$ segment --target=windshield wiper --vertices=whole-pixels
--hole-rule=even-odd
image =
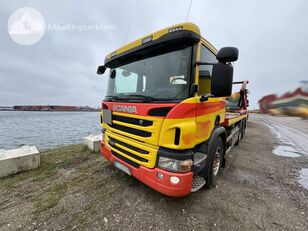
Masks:
[[[105,99],[112,101],[118,101],[119,97],[115,95],[108,95],[104,97],[107,98]]]
[[[153,97],[140,94],[131,94],[126,96],[128,97],[126,98],[131,99],[139,99],[137,98],[141,99],[140,98],[147,101],[152,101],[156,99],[156,98]]]
[[[126,96],[129,98],[135,98],[133,97],[140,98],[150,100],[156,99],[154,97],[146,95],[136,94],[130,94]]]
[[[154,97],[138,94],[131,94],[127,95],[125,94],[121,94],[119,95],[107,95],[105,98],[108,100],[113,101],[117,101],[134,100],[142,100],[144,103],[145,101],[149,102],[156,99]]]
[[[119,95],[107,95],[106,98],[107,100],[114,101],[126,101],[124,100],[133,101],[135,100],[145,102],[162,101],[169,101],[172,99],[158,98],[154,97],[140,94],[121,94]]]

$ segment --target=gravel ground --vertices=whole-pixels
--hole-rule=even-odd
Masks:
[[[175,230],[308,230],[308,191],[298,184],[298,177],[300,169],[308,166],[308,157],[304,155],[296,158],[289,158],[273,155],[272,150],[275,143],[279,142],[266,126],[252,118],[249,122],[245,138],[230,154],[227,159],[226,167],[222,170],[217,187],[210,190],[204,189],[183,198],[169,198],[156,192],[129,176],[116,169],[96,154],[88,151],[81,145],[68,146],[43,152],[40,169],[5,178],[0,180],[0,230]]]

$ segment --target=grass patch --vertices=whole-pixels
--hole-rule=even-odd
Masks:
[[[38,201],[35,205],[35,209],[33,213],[35,214],[39,214],[39,213],[48,209],[52,208],[57,205],[59,201],[64,195],[67,191],[67,187],[68,188],[66,183],[60,183],[55,185],[46,192],[44,192],[40,195],[40,199]]]
[[[16,193],[26,192],[26,196],[22,195],[23,198],[33,204],[32,214],[36,217],[42,213],[47,213],[50,215],[58,216],[66,213],[66,208],[59,202],[70,192],[76,191],[84,193],[88,193],[94,190],[101,190],[101,193],[106,192],[106,194],[101,197],[106,197],[112,193],[111,189],[105,188],[109,178],[109,176],[97,175],[103,173],[99,170],[101,169],[100,155],[96,152],[89,151],[86,146],[79,144],[81,145],[70,145],[48,150],[41,152],[40,166],[36,169],[16,174],[0,179],[0,191],[4,190],[2,194],[9,197]],[[0,206],[5,206],[8,201],[2,201]],[[65,173],[69,173],[63,177]]]
[[[9,189],[14,187],[16,184],[29,178],[29,172],[24,173],[26,174],[20,173],[16,174],[2,178],[0,181],[0,188],[5,188]]]
[[[59,208],[54,211],[53,211],[52,215],[55,216],[59,216],[64,214],[68,211],[63,207],[59,207]]]
[[[36,169],[25,172],[20,173],[6,177],[0,180],[0,187],[4,187],[8,189],[12,188],[20,182],[31,179],[33,181],[42,181],[48,178],[57,173],[58,169],[65,168],[72,168],[78,166],[86,161],[91,159],[98,158],[98,153],[93,152],[89,150],[83,145],[79,144],[80,145],[75,145],[65,146],[57,148],[44,151],[41,154],[41,162],[40,166]]]
[[[41,157],[42,163],[42,165],[46,164],[50,167],[63,168],[68,168],[75,167],[75,166],[84,162],[87,160],[94,158],[98,156],[98,153],[93,152],[89,150],[83,145],[69,145],[71,146],[66,146],[54,149],[48,150],[42,153]]]

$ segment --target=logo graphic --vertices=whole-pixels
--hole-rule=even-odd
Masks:
[[[136,106],[132,106],[120,105],[113,105],[112,110],[113,108],[113,111],[121,112],[132,113],[137,114],[137,110]]]
[[[8,32],[12,40],[21,45],[32,45],[39,41],[43,36],[45,32],[45,22],[44,18],[38,10],[28,7],[24,7],[16,10],[12,13],[8,21]]]

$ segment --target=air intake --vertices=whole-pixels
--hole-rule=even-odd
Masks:
[[[162,107],[160,108],[155,108],[150,110],[148,114],[150,116],[156,116],[163,117],[167,116],[167,115],[172,108],[173,107]]]
[[[176,128],[175,132],[175,136],[174,143],[175,145],[179,145],[180,139],[180,135],[181,131],[180,128]]]

